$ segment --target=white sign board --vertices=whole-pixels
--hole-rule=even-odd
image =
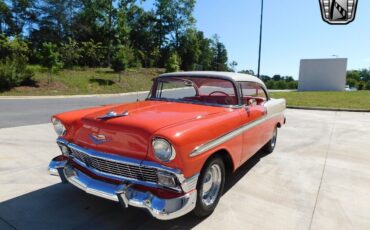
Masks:
[[[337,58],[333,59],[305,59],[301,60],[300,64],[300,68],[298,90],[301,91],[341,91],[345,90],[346,82],[347,62],[347,58]]]

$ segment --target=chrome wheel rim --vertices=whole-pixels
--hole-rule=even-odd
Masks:
[[[277,130],[275,127],[273,135],[271,142],[271,146],[274,148],[276,144],[277,136]]]
[[[219,165],[215,164],[208,169],[203,180],[202,189],[202,202],[206,205],[208,206],[213,204],[217,198],[220,190],[222,177],[221,172],[222,174],[221,169]]]

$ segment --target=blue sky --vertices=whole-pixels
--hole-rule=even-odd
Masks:
[[[330,25],[322,21],[318,0],[263,0],[265,5],[261,73],[269,75],[277,74],[290,75],[297,79],[299,70],[299,61],[303,58],[332,58],[333,54],[348,58],[348,69],[370,68],[370,0],[360,0],[357,11],[356,20],[350,24],[344,26]],[[230,61],[234,60],[238,62],[237,70],[250,69],[257,71],[259,28],[260,0],[198,0],[195,9],[194,15],[197,21],[197,28],[205,32],[206,36],[210,37],[217,33],[227,48]]]

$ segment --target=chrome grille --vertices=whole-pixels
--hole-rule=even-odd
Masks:
[[[98,171],[118,176],[133,179],[157,183],[158,181],[157,173],[157,169],[135,165],[127,164],[123,163],[100,158],[96,157],[89,156],[89,155],[75,149],[71,148],[71,152],[73,156],[86,165],[93,168]]]

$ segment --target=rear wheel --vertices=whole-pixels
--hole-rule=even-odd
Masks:
[[[273,152],[276,145],[277,137],[277,127],[275,127],[274,130],[272,138],[270,139],[268,143],[266,143],[266,145],[261,149],[267,153],[271,153]]]
[[[219,157],[214,157],[207,161],[201,172],[200,176],[198,180],[197,189],[198,190],[197,197],[197,201],[196,206],[194,210],[194,214],[199,217],[204,217],[210,215],[214,210],[218,203],[223,191],[225,180],[225,168],[223,160]]]

